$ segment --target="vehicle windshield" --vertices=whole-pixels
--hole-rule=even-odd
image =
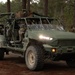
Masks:
[[[50,23],[52,28],[55,29],[64,31],[65,30],[63,26],[60,22],[61,21],[59,21],[56,19],[48,19],[48,20]]]
[[[37,30],[41,29],[42,30],[49,30],[53,29],[54,31],[54,29],[59,30],[64,30],[63,26],[55,19],[43,18],[27,18],[27,24],[29,28],[29,29],[33,29]]]

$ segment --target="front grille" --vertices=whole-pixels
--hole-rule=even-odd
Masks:
[[[75,40],[58,40],[58,45],[61,46],[75,46]]]

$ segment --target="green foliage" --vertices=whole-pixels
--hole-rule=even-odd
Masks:
[[[0,10],[1,14],[2,12],[6,12],[6,4],[0,3]]]
[[[48,16],[52,17],[51,18],[55,17],[53,18],[58,18],[64,26],[68,29],[75,23],[73,23],[74,21],[75,16],[74,18],[75,11],[73,10],[75,9],[74,2],[75,0],[48,0],[48,6],[49,4],[48,11]],[[43,3],[44,5],[44,0],[40,0],[41,3],[39,4]],[[43,12],[42,11],[42,13],[43,13]]]
[[[21,0],[12,0],[11,5],[11,11],[14,12],[21,11],[22,9],[22,4]]]

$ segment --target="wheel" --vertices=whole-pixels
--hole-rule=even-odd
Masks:
[[[39,70],[43,68],[44,62],[44,52],[43,51],[39,46],[33,45],[34,46],[29,46],[26,52],[25,56],[25,60],[27,67],[31,70]]]
[[[4,50],[2,49],[0,49],[0,60],[3,60],[4,56]]]
[[[67,65],[70,67],[75,67],[75,59],[71,59],[73,60],[66,61]]]

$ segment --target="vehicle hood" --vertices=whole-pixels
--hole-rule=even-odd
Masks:
[[[75,33],[63,31],[53,30],[33,30],[35,31],[30,31],[28,32],[29,36],[28,34],[29,38],[38,39],[39,36],[41,35],[49,37],[56,39],[75,39]]]

